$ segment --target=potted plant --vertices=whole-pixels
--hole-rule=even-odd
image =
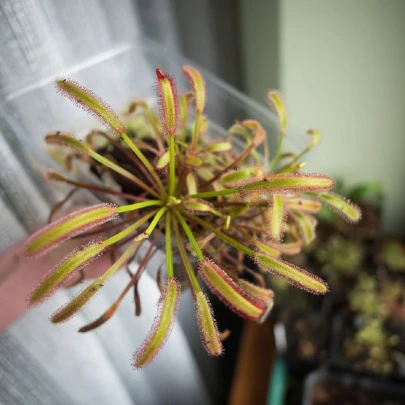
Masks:
[[[381,208],[381,189],[373,183],[359,185],[347,190],[340,179],[335,187],[346,196],[350,195],[356,202],[368,212],[368,216],[352,227],[347,227],[339,216],[332,211],[322,210],[316,215],[319,222],[316,236],[312,242],[304,246],[299,253],[295,252],[289,259],[296,265],[306,268],[315,274],[326,279],[331,288],[330,294],[319,297],[311,296],[293,288],[282,279],[272,279],[272,286],[278,298],[279,307],[276,316],[277,321],[284,324],[289,345],[288,356],[295,365],[300,360],[305,360],[306,364],[319,364],[328,361],[330,348],[334,334],[332,322],[334,315],[343,316],[349,312],[348,295],[362,270],[376,267],[374,248],[377,244],[375,239],[379,228],[379,215]],[[305,334],[297,333],[297,329],[302,329],[305,324]]]
[[[82,141],[68,133],[59,130],[48,133],[45,138],[47,144],[70,151],[63,158],[68,169],[78,159],[104,183],[97,185],[71,178],[52,168],[47,173],[47,180],[119,198],[119,204],[104,203],[89,206],[52,222],[32,235],[25,243],[23,255],[30,258],[39,257],[69,239],[85,235],[95,235],[93,241],[76,249],[54,266],[28,298],[30,305],[36,305],[50,296],[74,274],[85,270],[86,265],[109,250],[113,258],[111,267],[102,275],[90,283],[75,297],[51,316],[52,323],[65,322],[81,310],[103,287],[114,273],[133,259],[144,242],[148,242],[137,271],[129,274],[129,280],[122,293],[99,318],[80,329],[85,332],[101,326],[116,312],[124,295],[134,289],[135,305],[140,306],[137,285],[142,273],[162,240],[166,256],[166,278],[159,271],[158,281],[161,297],[156,318],[149,334],[134,356],[133,366],[140,369],[151,362],[168,337],[176,316],[181,290],[187,285],[192,292],[202,342],[209,355],[220,355],[222,351],[221,337],[207,296],[201,288],[198,278],[231,309],[241,316],[261,323],[272,309],[274,297],[265,280],[267,274],[278,276],[295,286],[317,295],[328,292],[328,286],[322,279],[280,258],[282,254],[297,251],[314,238],[316,221],[313,216],[324,204],[337,211],[350,222],[361,219],[358,207],[331,191],[334,182],[328,175],[302,174],[302,157],[319,142],[319,131],[309,130],[312,141],[300,154],[283,154],[283,143],[287,129],[287,116],[282,96],[276,91],[268,92],[268,101],[278,118],[280,134],[277,150],[271,161],[262,161],[258,148],[264,145],[265,159],[269,157],[265,130],[258,121],[246,119],[233,125],[223,140],[212,139],[205,115],[206,97],[204,80],[199,71],[190,66],[184,66],[183,71],[190,83],[190,90],[179,95],[173,78],[156,68],[156,86],[160,112],[159,117],[143,99],[132,102],[121,117],[89,90],[64,77],[56,81],[56,88],[86,111],[96,116],[110,131],[91,130]],[[101,234],[108,237],[97,238]]]

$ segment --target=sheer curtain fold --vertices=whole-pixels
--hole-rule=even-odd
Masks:
[[[133,351],[139,346],[152,324],[159,296],[155,281],[146,274],[141,287],[143,310],[142,317],[135,318],[131,297],[124,301],[116,316],[98,331],[83,335],[76,332],[78,328],[101,314],[120,293],[125,283],[125,274],[118,274],[90,306],[70,322],[61,326],[51,325],[48,319],[53,310],[68,300],[76,290],[62,290],[44,304],[28,312],[0,335],[0,404],[5,405],[37,405],[137,404],[209,404],[210,400],[196,360],[193,356],[180,322],[176,322],[172,335],[155,362],[145,370],[133,371],[130,364]],[[43,79],[55,76],[76,63],[135,39],[144,31],[137,3],[130,0],[1,0],[0,6],[0,96],[6,99]],[[41,178],[35,174],[29,156],[14,143],[12,130],[0,121],[0,252],[4,252],[23,239],[45,221],[54,198]],[[175,20],[162,14],[170,46],[177,47]],[[30,105],[22,105],[13,119],[20,120],[30,113]],[[160,8],[155,5],[156,9],[149,12],[159,12]],[[40,120],[44,117],[31,117]]]
[[[0,5],[0,36],[2,40],[0,44],[0,93],[7,94],[47,75],[54,75],[73,63],[113,47],[117,42],[134,40],[140,33],[140,26],[134,4],[131,0],[68,0],[1,0]]]

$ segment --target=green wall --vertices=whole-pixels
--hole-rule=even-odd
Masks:
[[[343,177],[350,183],[377,179],[383,183],[386,194],[384,225],[388,231],[405,234],[405,212],[403,208],[405,199],[405,90],[405,0],[241,0],[242,52],[244,58],[245,90],[253,97],[261,101],[267,87],[279,87],[284,94],[288,105],[291,123],[301,128],[318,127],[324,134],[323,142],[310,157],[309,171],[317,171]]]

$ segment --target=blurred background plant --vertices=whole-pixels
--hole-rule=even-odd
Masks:
[[[404,315],[405,304],[404,265],[404,243],[402,238],[384,234],[381,224],[381,218],[384,207],[384,195],[381,185],[374,183],[345,188],[343,181],[337,181],[337,190],[352,198],[362,208],[364,215],[361,221],[350,230],[343,223],[338,216],[322,211],[317,215],[320,222],[317,238],[298,255],[291,258],[292,262],[298,263],[325,277],[331,286],[331,295],[319,302],[292,291],[283,281],[272,284],[275,292],[283,295],[282,305],[290,305],[290,309],[280,308],[276,316],[277,321],[285,327],[287,344],[285,355],[290,368],[288,379],[287,398],[292,398],[290,390],[297,389],[294,380],[298,374],[302,378],[320,365],[326,365],[344,376],[351,373],[379,381],[401,381],[405,378]],[[347,388],[338,384],[334,389],[336,399],[345,397]],[[311,387],[311,395],[320,395],[320,387]],[[305,333],[299,333],[299,324],[305,322]],[[298,349],[302,346],[307,347],[305,351]]]

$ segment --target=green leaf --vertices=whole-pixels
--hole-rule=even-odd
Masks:
[[[262,125],[256,120],[245,120],[241,122],[244,127],[249,129],[252,135],[251,138],[251,143],[252,143],[254,148],[255,148],[261,144],[266,138],[266,133]]]
[[[195,98],[196,109],[201,113],[202,113],[205,107],[206,101],[206,94],[205,83],[204,79],[201,74],[198,70],[188,65],[184,65],[182,69],[184,74],[189,80],[193,89],[194,94]]]
[[[313,149],[320,141],[321,137],[321,133],[319,130],[315,129],[309,129],[307,132],[307,134],[311,136],[311,141],[307,148],[309,150]]]
[[[270,289],[261,287],[254,284],[246,280],[242,279],[241,278],[238,282],[241,287],[249,294],[257,299],[267,303],[273,305],[274,296],[274,292]]]
[[[195,177],[192,173],[189,173],[186,178],[187,190],[188,194],[191,195],[196,194],[198,190],[197,189],[197,183]]]
[[[259,240],[256,240],[254,243],[255,246],[262,252],[272,256],[276,257],[280,256],[280,250],[278,250],[277,246],[281,246],[279,245],[266,243]]]
[[[309,244],[316,236],[315,232],[315,228],[317,224],[317,220],[313,217],[308,215],[303,214],[299,212],[294,212],[293,217],[297,223],[299,229],[300,235],[304,242],[304,244]]]
[[[223,350],[222,344],[220,339],[216,322],[214,318],[213,312],[207,296],[201,291],[199,291],[194,294],[194,301],[197,315],[197,319],[199,327],[202,343],[209,355],[218,356],[222,354]]]
[[[263,168],[259,167],[246,167],[226,174],[221,178],[221,182],[224,186],[231,187],[240,186],[241,182],[249,179],[256,180],[261,179],[264,174]]]
[[[49,132],[45,137],[45,142],[49,145],[67,147],[77,152],[85,154],[89,154],[89,150],[88,146],[73,136],[69,134],[59,131]]]
[[[294,198],[289,198],[286,200],[287,206],[290,209],[301,212],[302,213],[313,214],[317,213],[321,210],[322,206],[320,202],[316,200],[303,198],[301,197],[296,197]]]
[[[255,321],[259,321],[266,310],[266,306],[262,302],[257,300],[248,294],[237,284],[214,262],[208,259],[205,259],[199,263],[199,274],[204,281],[213,293],[217,295],[231,310],[243,317]]]
[[[324,204],[343,217],[346,221],[354,223],[359,221],[361,218],[361,211],[359,207],[353,203],[341,196],[337,194],[331,193],[314,193],[310,194],[317,198]]]
[[[66,96],[79,105],[85,110],[100,120],[118,134],[122,134],[125,130],[124,126],[118,118],[110,106],[106,104],[92,92],[76,82],[69,79],[56,79],[56,85],[62,94]]]
[[[216,142],[207,146],[206,150],[209,152],[214,152],[216,153],[228,151],[232,149],[232,145],[231,142]]]
[[[38,257],[47,253],[65,241],[77,235],[81,234],[106,222],[115,219],[118,215],[117,207],[112,204],[99,204],[94,206],[89,207],[79,210],[59,219],[40,229],[28,238],[24,245],[23,254],[26,257]]]
[[[203,163],[203,159],[194,153],[190,152],[184,156],[184,164],[189,167],[192,168],[196,168],[200,167]]]
[[[272,205],[267,212],[268,214],[268,227],[267,232],[272,241],[279,242],[284,232],[284,227],[286,219],[287,214],[285,208],[284,199],[282,195],[278,194],[273,194],[271,197],[272,201]]]
[[[75,297],[56,311],[51,317],[51,323],[61,323],[67,321],[85,307],[96,294],[103,287],[105,282],[118,270],[120,269],[122,265],[128,261],[132,255],[137,249],[140,242],[134,241],[127,249],[103,275],[99,277],[86,287]]]
[[[177,127],[179,112],[178,98],[177,93],[177,89],[173,78],[169,75],[161,71],[158,67],[156,70],[157,84],[157,94],[159,99],[159,103],[161,115],[161,121],[165,128],[166,135],[170,134],[174,135],[176,131]]]
[[[183,199],[182,202],[183,207],[188,211],[194,214],[199,215],[204,215],[213,214],[222,217],[221,213],[214,209],[213,205],[207,201],[202,199]]]
[[[39,286],[35,289],[30,298],[30,304],[36,304],[51,296],[55,291],[75,273],[86,266],[92,261],[96,259],[105,251],[106,247],[102,241],[98,243],[91,243],[83,247],[80,251],[75,250],[70,254],[65,257],[62,261],[52,268],[50,272],[44,277]]]
[[[172,329],[176,317],[181,289],[180,283],[174,278],[168,278],[164,290],[162,294],[156,318],[150,332],[145,340],[134,356],[134,367],[138,369],[146,366],[153,360],[165,343]]]
[[[296,266],[276,258],[262,254],[257,254],[255,258],[257,263],[261,269],[278,276],[284,279],[291,284],[314,294],[325,294],[328,290],[328,285],[323,280],[312,274]]]
[[[187,92],[180,95],[179,100],[179,108],[180,120],[183,127],[186,127],[188,119],[188,112],[189,102],[190,100],[193,96],[191,92]]]
[[[250,182],[239,187],[239,191],[243,195],[260,192],[261,193],[273,193],[280,194],[286,192],[296,193],[301,192],[319,192],[328,191],[333,187],[334,183],[333,179],[327,175],[313,174],[287,173],[285,174],[273,174],[268,176],[262,180]]]
[[[280,92],[275,90],[270,90],[267,95],[267,99],[270,107],[276,114],[279,120],[281,132],[284,134],[286,133],[288,121],[287,120],[287,116],[286,107],[282,96]]]
[[[163,153],[163,154],[159,159],[156,165],[156,168],[160,170],[166,167],[169,163],[170,154],[168,149],[167,151]]]
[[[293,255],[298,254],[301,250],[302,246],[302,242],[301,240],[297,240],[297,241],[286,243],[278,244],[274,244],[274,248],[276,249],[283,254],[289,255]],[[269,252],[264,252],[267,253]]]
[[[97,279],[89,285],[83,290],[74,298],[69,302],[57,310],[51,317],[51,323],[62,323],[67,321],[85,307],[92,298],[100,291],[103,286],[103,282]]]

